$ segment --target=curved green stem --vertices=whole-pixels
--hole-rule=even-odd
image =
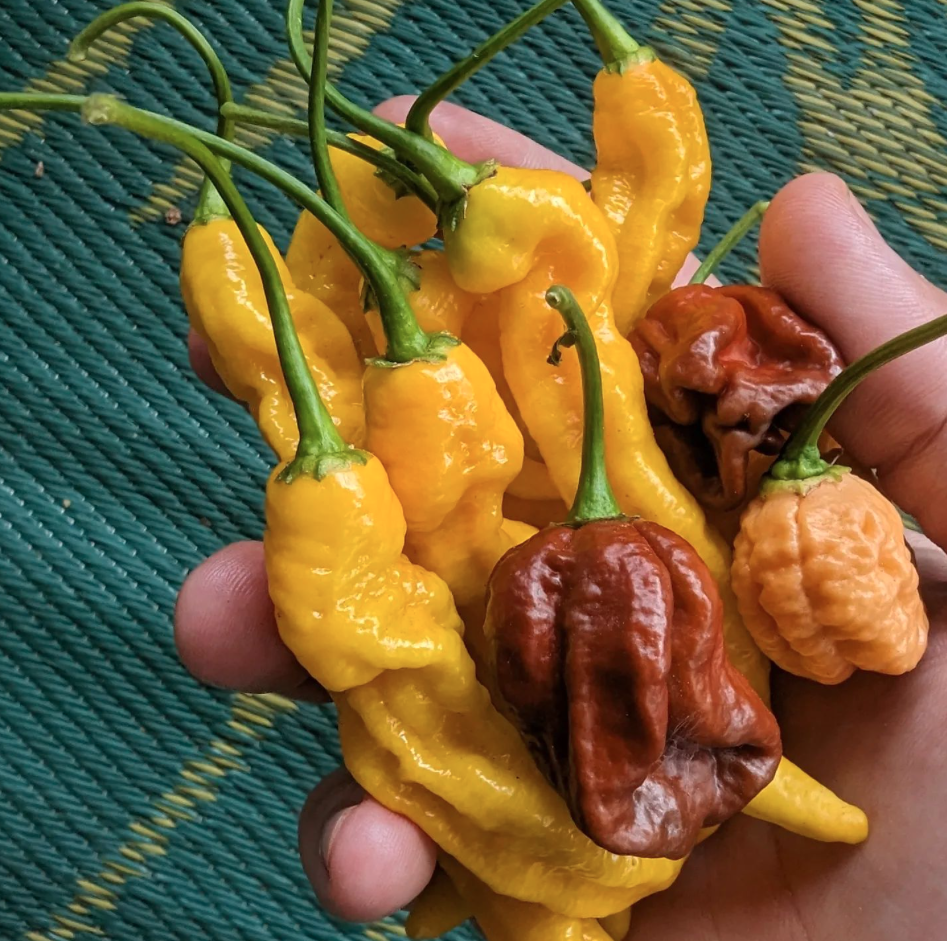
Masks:
[[[303,37],[303,16],[306,0],[288,0],[285,19],[286,38],[292,60],[303,79],[308,82],[312,67],[311,57]]]
[[[337,90],[333,84],[326,82],[325,99],[330,108],[351,124],[388,146],[401,158],[409,161],[427,178],[441,202],[449,209],[448,224],[455,225],[458,216],[462,216],[462,206],[467,190],[494,172],[494,163],[471,165],[457,158],[444,148],[373,114],[350,101]],[[312,60],[302,35],[302,16],[305,0],[289,0],[286,17],[286,32],[292,58],[302,77],[309,83],[312,70]],[[461,212],[455,210],[461,204]]]
[[[421,200],[432,211],[436,210],[436,195],[426,180],[403,164],[388,150],[378,150],[333,129],[326,127],[326,137],[328,145],[356,156],[380,170],[390,179]],[[226,104],[222,110],[237,123],[262,127],[300,138],[309,138],[309,127],[306,121],[240,104]]]
[[[429,123],[430,115],[435,106],[446,98],[497,54],[517,40],[530,28],[556,9],[565,4],[566,0],[542,0],[506,25],[471,52],[468,56],[445,72],[420,94],[412,106],[405,120],[405,129],[429,139],[433,138]]]
[[[294,465],[304,460],[328,473],[321,461],[327,459],[356,459],[338,432],[318,392],[293,323],[291,310],[281,280],[278,269],[258,226],[227,172],[209,149],[194,136],[106,95],[92,95],[81,108],[84,119],[94,125],[117,125],[142,136],[175,146],[198,163],[226,204],[248,246],[260,273],[272,322],[280,361],[297,417],[300,438]]]
[[[86,96],[77,95],[28,92],[0,92],[0,110],[51,111],[80,112],[83,104],[86,100]]]
[[[608,479],[605,457],[604,418],[604,405],[600,365],[594,338],[585,316],[570,290],[562,285],[553,285],[546,293],[546,302],[559,312],[568,330],[555,344],[549,358],[550,365],[559,365],[562,346],[576,346],[582,377],[584,404],[584,424],[581,469],[577,492],[567,521],[577,523],[620,517],[622,513]]]
[[[345,218],[349,218],[340,187],[332,165],[328,148],[325,119],[325,98],[329,41],[329,30],[332,14],[332,0],[319,0],[314,49],[311,67],[308,102],[308,123],[310,147],[317,179],[323,197],[333,209]]]
[[[97,39],[114,26],[133,18],[140,17],[163,20],[175,28],[195,49],[206,65],[213,81],[219,112],[217,134],[227,140],[233,140],[234,120],[223,113],[223,105],[233,101],[232,87],[228,74],[219,57],[207,38],[193,23],[175,9],[161,3],[140,1],[125,3],[105,11],[88,24],[70,43],[68,57],[72,62],[85,60],[89,48]]]
[[[386,360],[396,364],[421,359],[439,358],[444,341],[439,335],[429,336],[420,329],[390,262],[390,255],[366,237],[337,213],[311,189],[284,170],[249,150],[182,122],[139,109],[131,109],[149,119],[151,126],[162,126],[169,132],[183,133],[194,138],[214,154],[246,168],[277,187],[303,208],[308,210],[333,234],[360,269],[371,287],[378,304],[380,316],[390,339]],[[51,95],[32,93],[0,94],[0,110],[57,110],[82,111],[88,99],[82,96]],[[110,96],[92,96],[108,101]]]
[[[115,7],[99,15],[74,38],[69,47],[68,57],[75,62],[84,60],[92,43],[112,27],[129,19],[140,17],[162,20],[174,27],[196,50],[206,65],[213,81],[218,108],[217,135],[228,141],[233,139],[236,123],[223,111],[226,105],[233,102],[232,86],[225,68],[209,41],[199,29],[179,12],[161,3],[136,0]],[[230,213],[206,178],[199,199],[195,219],[196,223],[205,223],[215,218],[227,217]],[[229,166],[225,161],[224,169],[229,171]]]
[[[641,46],[629,35],[620,22],[604,5],[600,0],[572,0],[587,24],[599,51],[606,71],[622,73],[627,69],[642,63],[652,61],[657,57],[650,46]]]
[[[848,366],[826,387],[816,401],[809,407],[804,418],[787,440],[778,458],[767,475],[774,480],[803,480],[826,473],[830,467],[821,457],[818,448],[819,439],[833,413],[862,380],[878,368],[905,354],[947,334],[947,316],[942,316],[893,338]]]
[[[759,223],[770,205],[769,201],[758,201],[735,223],[703,261],[690,280],[691,285],[704,283],[710,275],[714,273],[722,262],[755,225]]]

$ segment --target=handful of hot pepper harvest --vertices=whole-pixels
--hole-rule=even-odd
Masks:
[[[489,941],[601,941],[624,936],[632,904],[671,885],[696,843],[740,811],[817,840],[857,844],[868,836],[867,818],[783,757],[779,726],[769,707],[768,662],[826,683],[841,682],[857,668],[897,673],[911,669],[924,653],[927,624],[899,515],[871,483],[823,461],[817,445],[831,410],[868,370],[947,331],[939,320],[846,368],[829,339],[759,285],[704,285],[717,262],[766,210],[755,206],[709,257],[690,286],[671,286],[698,237],[710,189],[710,153],[697,95],[684,77],[630,37],[599,0],[575,0],[605,63],[594,84],[592,191],[562,172],[466,163],[445,150],[428,127],[432,107],[565,0],[541,0],[459,62],[419,96],[402,128],[357,107],[327,80],[332,0],[319,0],[313,49],[302,38],[302,1],[290,0],[286,19],[292,57],[310,89],[305,121],[238,106],[214,48],[187,19],[163,4],[135,1],[103,14],[76,38],[74,56],[122,19],[150,15],[176,27],[208,63],[220,118],[214,134],[103,96],[0,94],[0,108],[71,110],[179,148],[206,173],[198,211],[184,241],[180,281],[188,315],[229,391],[249,409],[277,460],[266,490],[265,562],[279,630],[288,648],[335,701],[345,764],[366,792],[425,831],[441,850],[436,877],[414,905],[406,928],[412,937],[430,937],[472,917]],[[256,173],[298,204],[301,214],[285,258],[255,221],[229,175],[231,163]],[[307,139],[320,192],[232,141],[238,122],[262,125]],[[733,548],[701,509],[747,508]],[[327,129],[327,106],[355,129],[349,136]],[[418,248],[437,235],[443,248]]]

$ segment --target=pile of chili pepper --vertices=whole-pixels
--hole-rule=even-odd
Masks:
[[[822,459],[819,443],[831,411],[870,369],[947,331],[941,320],[899,338],[847,369],[829,339],[761,286],[706,284],[716,265],[766,210],[753,206],[684,286],[672,287],[698,237],[710,189],[711,164],[704,122],[693,87],[649,47],[637,44],[599,0],[575,0],[604,63],[593,86],[596,159],[589,189],[562,172],[467,163],[448,152],[429,129],[433,106],[565,0],[542,0],[482,44],[420,94],[401,128],[355,105],[327,80],[332,0],[319,0],[312,48],[302,39],[303,0],[289,0],[287,26],[291,55],[310,90],[305,121],[236,105],[226,71],[207,39],[179,12],[156,2],[128,2],[100,16],[76,38],[69,53],[78,59],[102,33],[133,15],[163,19],[193,45],[210,69],[220,116],[213,134],[103,95],[0,94],[0,108],[73,110],[92,125],[113,125],[181,149],[207,176],[183,249],[180,284],[188,315],[229,391],[251,411],[277,462],[267,485],[265,551],[270,590],[282,639],[336,703],[344,759],[353,776],[379,803],[414,820],[440,847],[438,873],[411,909],[409,935],[430,938],[472,916],[489,941],[602,941],[625,936],[632,904],[672,883],[695,844],[739,811],[818,840],[858,843],[867,837],[867,818],[783,757],[778,724],[768,706],[768,662],[822,682],[841,682],[856,669],[905,672],[923,655],[928,627],[899,514],[869,482]],[[298,204],[301,213],[285,258],[255,221],[230,177],[231,163],[255,173]],[[319,192],[232,140],[240,122],[268,127],[308,141]],[[347,136],[326,127],[327,107],[354,128]]]

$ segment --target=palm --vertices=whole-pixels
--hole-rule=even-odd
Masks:
[[[867,811],[873,829],[867,842],[859,847],[815,843],[743,817],[733,821],[697,850],[672,890],[643,902],[634,912],[628,941],[656,938],[666,941],[811,941],[858,937],[863,941],[939,937],[947,920],[947,895],[943,888],[947,870],[940,824],[947,812],[947,796],[941,783],[947,774],[947,750],[942,745],[942,718],[947,710],[947,688],[942,665],[947,644],[939,629],[947,626],[947,575],[941,553],[929,547],[918,554],[932,629],[930,648],[918,669],[904,678],[859,673],[840,687],[829,688],[783,675],[774,678],[774,707],[782,724],[786,755]]]

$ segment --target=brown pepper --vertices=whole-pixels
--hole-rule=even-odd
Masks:
[[[565,797],[579,826],[598,844],[617,854],[679,858],[690,853],[702,827],[719,824],[741,810],[773,777],[782,752],[776,720],[728,660],[723,645],[720,598],[709,571],[689,544],[658,524],[621,518],[547,528],[503,557],[491,577],[485,631],[493,649],[496,691],[548,779]]]
[[[803,405],[813,402],[844,364],[828,337],[795,314],[776,291],[749,285],[730,285],[716,288],[698,284],[677,288],[655,303],[630,336],[639,358],[656,437],[677,475],[704,505],[722,510],[740,505],[748,494],[747,470],[751,451],[774,456],[781,449],[785,433],[793,428]]]

